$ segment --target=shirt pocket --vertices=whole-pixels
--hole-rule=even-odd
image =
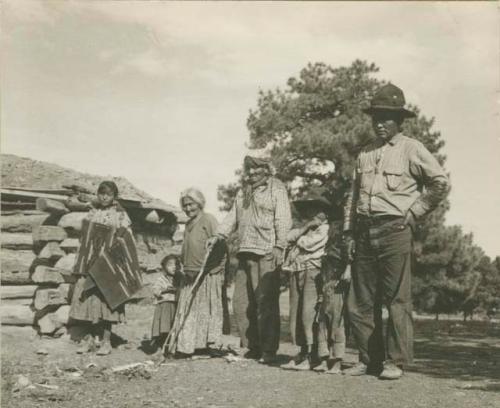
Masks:
[[[370,191],[374,181],[374,178],[375,170],[374,166],[367,165],[358,168],[357,171],[360,180],[360,184],[361,190],[368,192]]]
[[[393,191],[397,190],[400,186],[402,182],[403,176],[403,171],[401,168],[397,167],[393,167],[387,169],[383,172],[386,182],[388,190]]]

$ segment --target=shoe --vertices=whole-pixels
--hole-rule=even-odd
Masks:
[[[261,358],[262,354],[260,351],[253,349],[249,349],[243,356],[244,358],[249,359],[258,360]]]
[[[314,367],[313,366],[313,371],[318,372],[327,372],[328,370],[328,360],[326,359],[322,359],[320,363]]]
[[[276,360],[276,353],[274,352],[264,352],[259,360],[259,363],[264,364],[271,364],[275,362]]]
[[[360,376],[365,375],[368,373],[368,369],[367,365],[361,362],[360,362],[355,365],[347,369],[343,370],[342,369],[342,374],[350,376]]]
[[[287,370],[291,370],[295,369],[295,367],[307,358],[307,355],[306,355],[299,353],[294,357],[287,363],[280,366],[280,368]]]
[[[208,348],[208,355],[212,358],[221,358],[225,356],[226,354],[225,352],[219,349],[212,348]]]
[[[111,345],[109,342],[103,342],[100,347],[96,354],[100,356],[108,355],[110,354],[112,350]]]
[[[391,363],[385,363],[382,371],[379,376],[379,379],[386,380],[396,380],[401,378],[403,374],[402,366],[399,366],[395,364]]]
[[[86,340],[81,340],[80,345],[77,349],[76,352],[78,354],[82,354],[94,351],[95,349],[95,343],[93,339],[91,338],[90,338]]]
[[[327,370],[326,371],[327,374],[331,374],[336,375],[342,374],[341,366],[342,360],[334,360],[332,366]]]
[[[309,358],[307,358],[298,364],[297,363],[293,369],[293,370],[298,371],[308,371],[312,369],[312,366]]]
[[[84,344],[80,344],[76,351],[77,354],[81,354],[88,353],[90,350],[90,348],[86,341]]]
[[[293,370],[297,364],[296,363],[294,359],[292,359],[287,363],[280,365],[280,368],[286,370]]]

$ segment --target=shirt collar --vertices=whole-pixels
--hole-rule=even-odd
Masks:
[[[403,136],[404,135],[400,132],[390,139],[388,142],[391,146],[393,146],[399,142],[402,138]]]
[[[266,181],[265,181],[261,184],[260,184],[256,187],[255,187],[254,191],[257,190],[263,190],[267,189],[271,182],[271,177],[268,177]]]

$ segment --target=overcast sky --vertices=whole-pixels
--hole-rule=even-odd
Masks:
[[[348,65],[358,57],[380,66],[379,78],[389,80],[404,89],[407,101],[420,107],[424,115],[436,117],[435,126],[446,140],[447,169],[452,176],[451,210],[447,216],[448,224],[459,224],[475,234],[476,240],[490,256],[499,255],[500,210],[499,19],[497,2],[405,3],[385,2],[253,3],[102,1],[2,1],[2,151],[55,163],[94,174],[124,176],[146,192],[176,205],[180,191],[189,186],[198,186],[207,194],[207,210],[217,214],[216,186],[233,180],[244,154],[248,133],[245,125],[249,109],[255,108],[258,91],[283,87],[289,77],[294,76],[309,62],[324,62],[333,66]]]

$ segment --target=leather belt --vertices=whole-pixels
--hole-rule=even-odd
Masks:
[[[359,215],[356,221],[358,227],[363,228],[377,227],[386,224],[391,224],[397,222],[404,223],[404,217],[402,216],[391,215],[369,216]]]

